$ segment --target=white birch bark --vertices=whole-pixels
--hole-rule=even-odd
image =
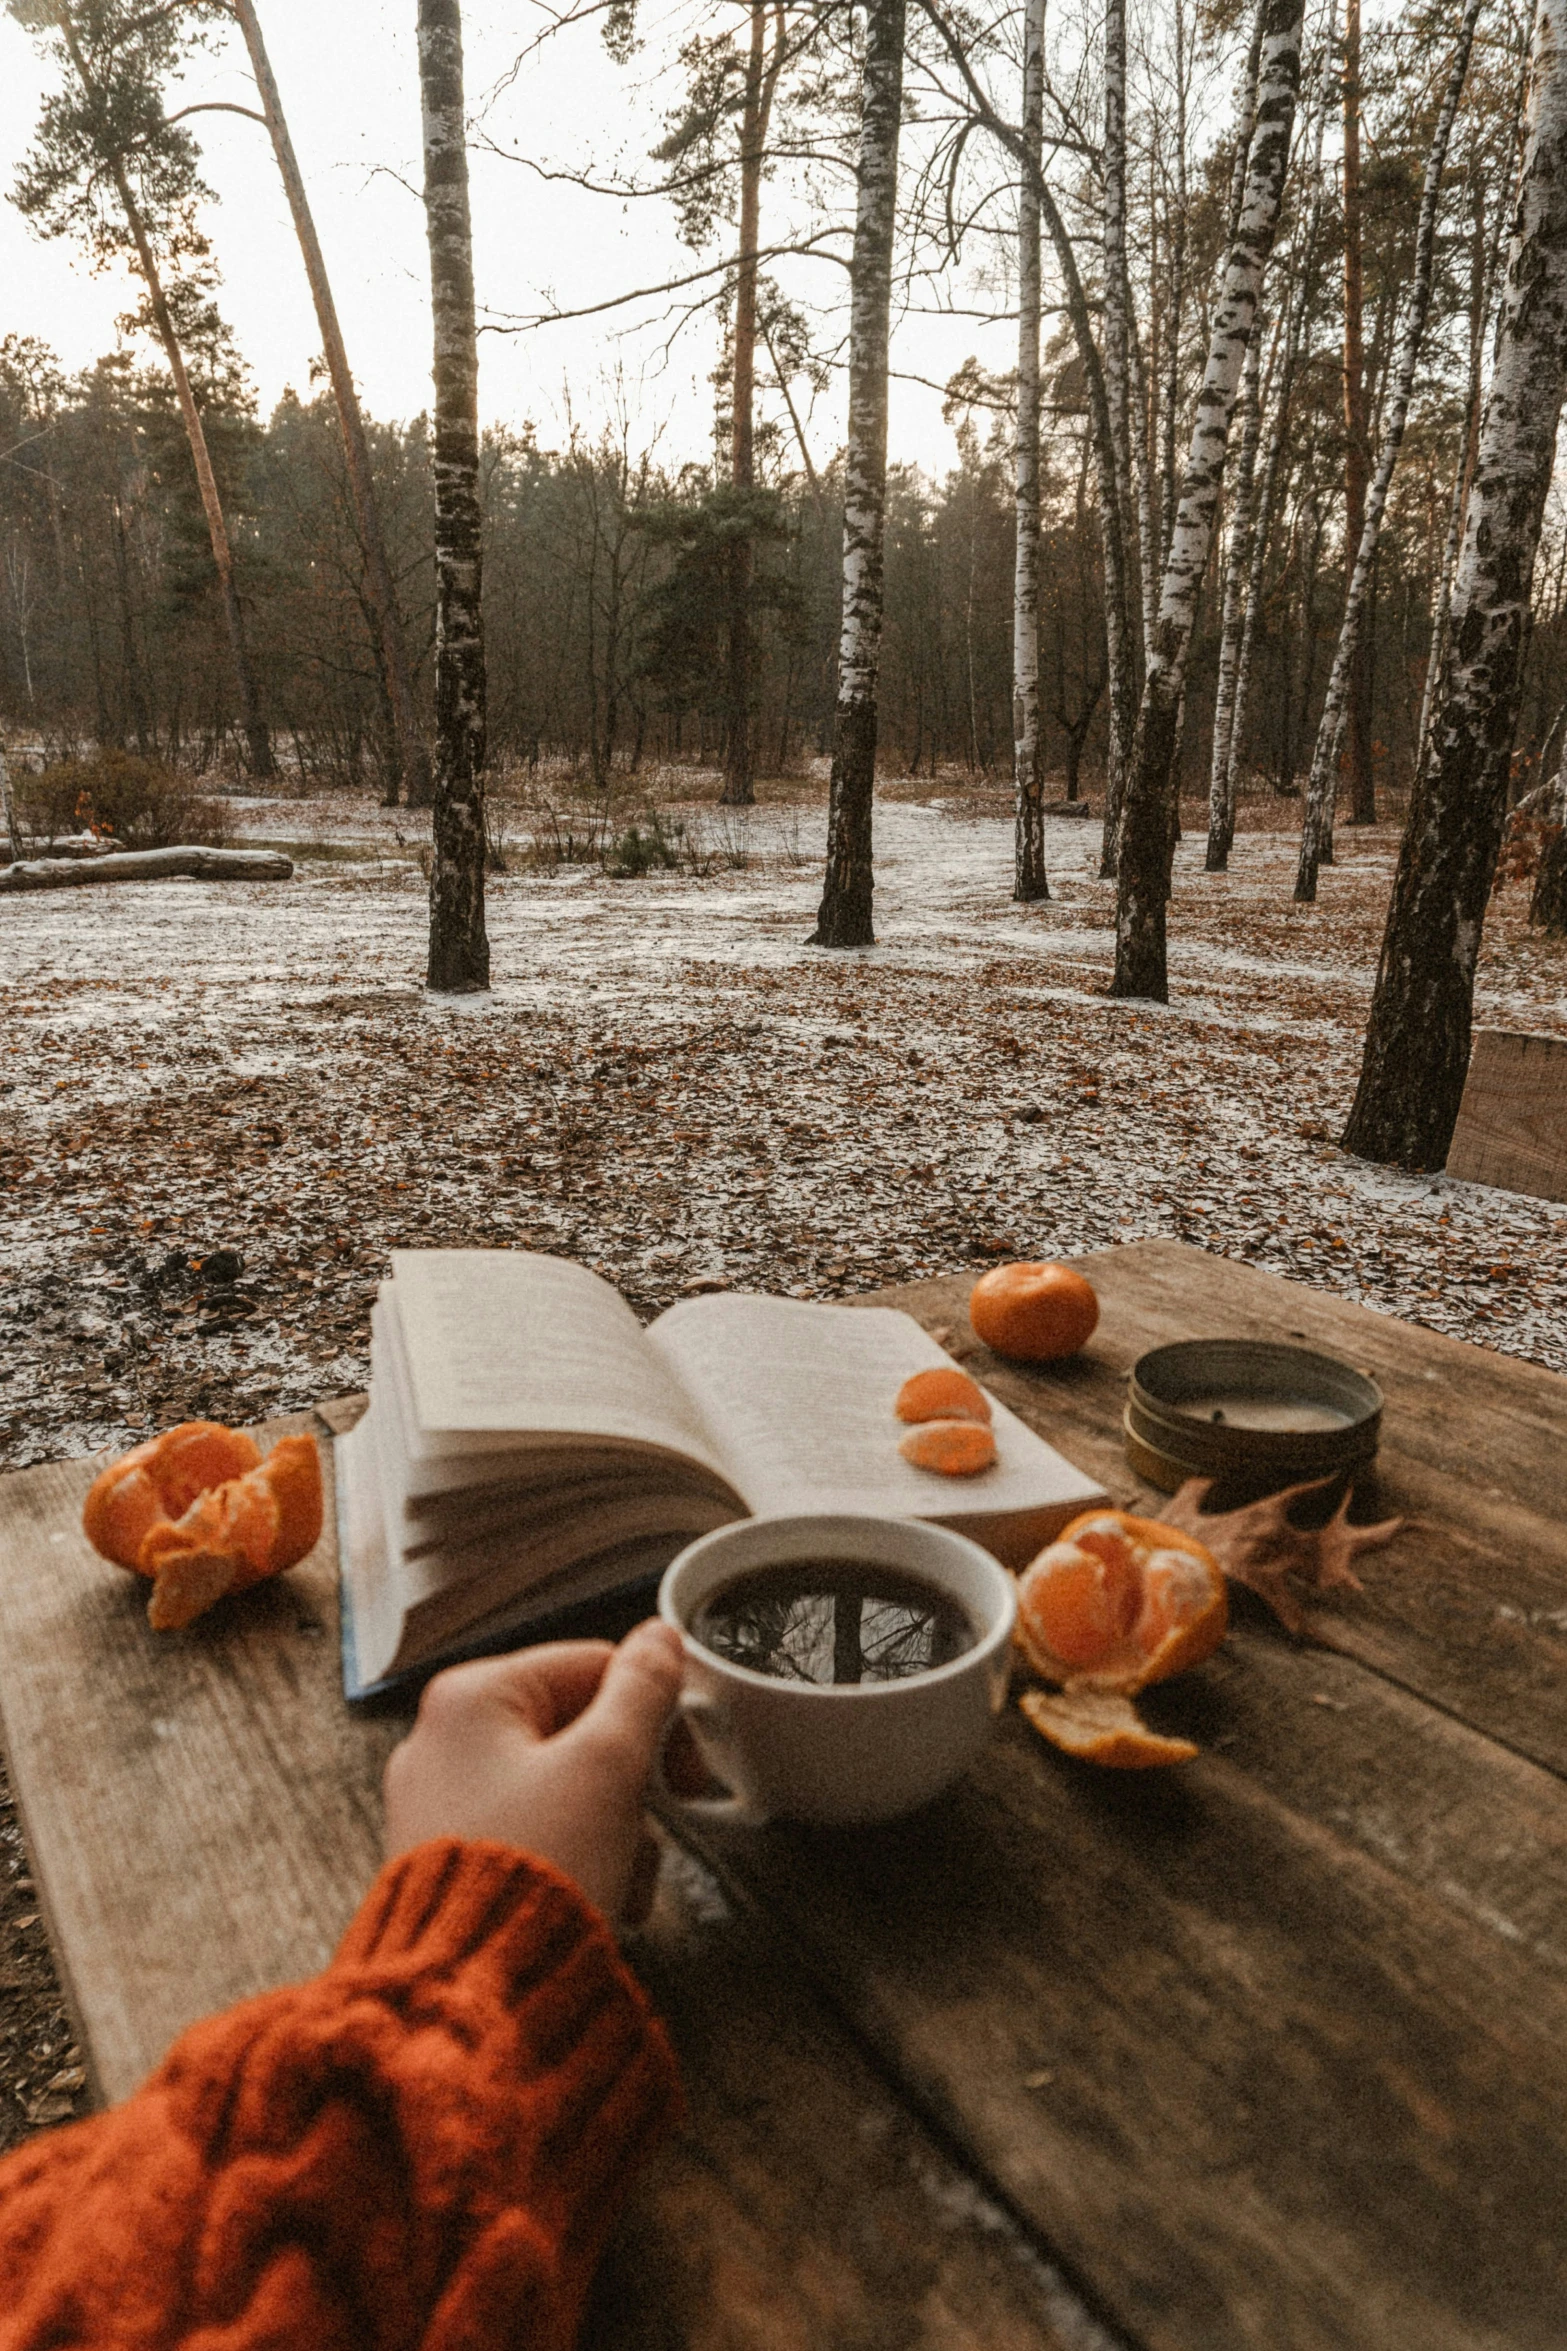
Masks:
[[[1391,482],[1405,430],[1432,294],[1436,229],[1442,177],[1482,0],[1466,0],[1444,97],[1428,157],[1417,232],[1414,272],[1408,313],[1394,368],[1393,392],[1375,476],[1372,481],[1314,751],[1306,797],[1300,857],[1294,893],[1296,902],[1315,901],[1318,869],[1330,845],[1338,758],[1348,711],[1353,670],[1362,639],[1370,580]]]
[[[1528,632],[1533,574],[1567,374],[1567,47],[1564,0],[1536,0],[1525,152],[1501,295],[1492,375],[1453,594],[1451,623],[1425,772],[1417,777],[1389,908],[1358,1090],[1344,1138],[1346,1148],[1368,1158],[1420,1167],[1443,1164],[1468,1067],[1475,967],[1506,814],[1507,786]]]
[[[1260,318],[1247,351],[1240,402],[1244,424],[1225,558],[1219,655],[1210,772],[1210,815],[1206,870],[1224,871],[1230,846],[1228,799],[1233,722],[1244,619],[1245,595],[1252,549],[1255,476],[1264,407],[1260,360],[1262,339]]]
[[[833,948],[873,944],[872,812],[877,732],[877,693],[882,630],[887,421],[887,372],[905,26],[905,0],[868,0],[855,232],[851,266],[848,435],[846,452],[841,622],[837,706],[824,891],[811,943]]]
[[[1033,187],[1025,177],[1019,206],[1017,411],[1014,461],[1016,533],[1013,670],[1014,783],[1016,799],[1014,899],[1028,903],[1049,898],[1043,827],[1043,774],[1039,674],[1041,222]],[[1025,0],[1022,135],[1037,170],[1042,166],[1044,0]]]
[[[1103,262],[1104,374],[1113,460],[1117,529],[1123,553],[1129,553],[1129,523],[1133,496],[1129,384],[1129,289],[1126,249],[1126,0],[1106,0],[1104,26]],[[1117,662],[1130,671],[1133,653],[1130,626],[1111,624],[1112,689],[1101,871],[1114,873],[1135,705],[1135,675],[1115,676]]]
[[[1112,995],[1168,1000],[1165,915],[1173,843],[1169,791],[1198,594],[1211,547],[1222,487],[1229,430],[1277,223],[1287,171],[1300,71],[1303,0],[1260,0],[1262,26],[1253,131],[1242,203],[1215,307],[1185,474],[1176,511],[1138,725],[1137,743],[1124,818],[1117,907],[1117,953]]]
[[[1248,705],[1252,653],[1261,614],[1270,534],[1286,446],[1294,382],[1299,364],[1310,348],[1307,330],[1312,270],[1320,234],[1324,195],[1323,151],[1327,112],[1327,96],[1333,61],[1333,14],[1330,10],[1324,37],[1324,54],[1316,106],[1310,206],[1290,289],[1286,336],[1257,511],[1229,735],[1228,769],[1225,781],[1226,847],[1232,844],[1241,752]]]
[[[1110,408],[1091,306],[1083,283],[1072,238],[1043,171],[1029,155],[1019,129],[998,117],[973,69],[962,32],[950,22],[939,0],[918,1],[968,92],[976,120],[984,125],[1020,166],[1025,188],[1033,187],[1054,256],[1087,395],[1105,579],[1107,666],[1110,686],[1112,740],[1132,741],[1136,703],[1128,597],[1129,574],[1122,532]]]
[[[489,987],[489,953],[484,908],[486,679],[482,608],[482,516],[479,489],[478,364],[466,145],[460,0],[418,0],[417,36],[434,339],[433,469],[435,493],[436,654],[435,687],[436,745],[428,985],[441,992],[474,992]]]

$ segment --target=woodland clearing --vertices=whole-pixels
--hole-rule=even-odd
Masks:
[[[1296,837],[1253,808],[1225,876],[1205,875],[1196,808],[1176,862],[1170,1007],[1108,999],[1113,886],[1097,879],[1098,824],[1049,820],[1050,902],[1012,904],[1010,794],[946,783],[890,786],[877,806],[877,947],[839,954],[805,946],[819,891],[820,796],[768,798],[745,815],[695,801],[658,811],[689,867],[614,880],[596,865],[533,870],[515,842],[488,891],[495,985],[487,996],[432,998],[422,988],[427,911],[416,818],[360,799],[236,803],[242,840],[292,848],[299,870],[287,885],[162,883],[12,898],[0,913],[0,1168],[7,1213],[0,1459],[6,1467],[128,1443],[185,1416],[251,1421],[363,1385],[373,1290],[395,1246],[524,1246],[567,1253],[605,1272],[646,1315],[696,1287],[730,1285],[830,1298],[1001,1256],[1055,1256],[1162,1233],[1258,1264],[1429,1326],[1567,1371],[1567,1207],[1352,1160],[1334,1143],[1352,1092],[1398,834],[1345,828],[1315,907],[1290,904]],[[72,2111],[75,2061],[9,1809],[0,1818],[0,1981],[11,1993],[0,2057],[0,2144]],[[1479,974],[1478,1019],[1567,1034],[1567,944],[1528,932],[1526,885],[1510,883],[1492,907]]]

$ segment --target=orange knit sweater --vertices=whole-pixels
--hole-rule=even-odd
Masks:
[[[635,2165],[671,2122],[677,2100],[672,2055],[603,1922],[564,1876],[508,1847],[443,1839],[406,1854],[382,1871],[328,1969],[310,1982],[255,1999],[187,2031],[144,2086],[121,2107],[28,2142],[0,2164],[0,2346],[5,2351],[166,2351],[490,2351],[490,2346],[560,2351],[574,2339],[590,2274]]]

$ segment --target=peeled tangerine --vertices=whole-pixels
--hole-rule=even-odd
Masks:
[[[1218,1646],[1227,1628],[1227,1595],[1223,1573],[1205,1547],[1179,1530],[1116,1511],[1094,1511],[1078,1518],[1027,1568],[1020,1581],[1016,1643],[1041,1678],[1062,1686],[1060,1698],[1031,1693],[1022,1703],[1036,1729],[1064,1749],[1119,1768],[1183,1761],[1198,1751],[1187,1741],[1159,1738],[1143,1726],[1128,1701],[1135,1692],[1198,1664]]]
[[[100,1556],[154,1580],[147,1616],[154,1629],[178,1629],[193,1621],[225,1593],[244,1589],[296,1565],[318,1542],[323,1518],[322,1474],[313,1436],[283,1437],[264,1459],[250,1435],[209,1422],[193,1420],[134,1448],[99,1474],[83,1505],[83,1529]]]

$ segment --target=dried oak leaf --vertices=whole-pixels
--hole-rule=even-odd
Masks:
[[[1231,1580],[1244,1585],[1262,1599],[1291,1633],[1302,1636],[1310,1630],[1306,1610],[1285,1578],[1293,1576],[1314,1593],[1337,1587],[1364,1589],[1350,1563],[1361,1552],[1387,1545],[1407,1523],[1401,1516],[1369,1526],[1353,1526],[1348,1522],[1349,1493],[1324,1527],[1302,1529],[1290,1521],[1289,1509],[1303,1496],[1324,1491],[1331,1478],[1300,1484],[1228,1512],[1205,1514],[1201,1506],[1215,1481],[1193,1478],[1183,1485],[1163,1512],[1164,1521],[1202,1541]]]

